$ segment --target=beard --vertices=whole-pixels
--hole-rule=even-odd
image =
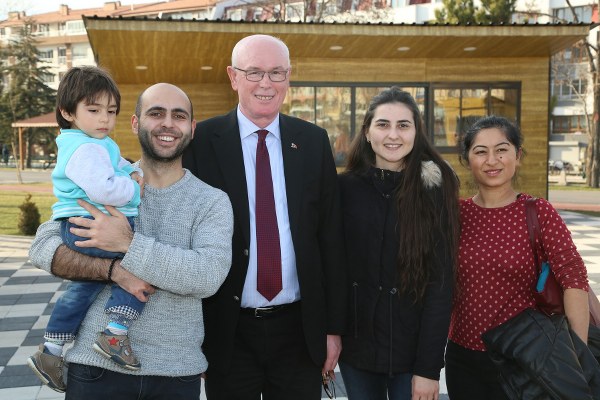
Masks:
[[[138,132],[138,136],[142,151],[148,159],[158,162],[168,163],[179,159],[191,140],[191,134],[178,135],[176,131],[169,129],[161,129],[155,132],[151,132],[147,129],[139,125]],[[168,154],[159,154],[153,145],[151,139],[153,135],[159,135],[165,133],[170,133],[178,137],[180,136],[179,145]]]

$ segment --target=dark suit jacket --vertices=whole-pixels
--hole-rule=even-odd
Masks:
[[[296,259],[296,266],[300,289],[303,326],[308,350],[315,364],[321,366],[326,359],[326,334],[342,334],[345,326],[346,298],[346,279],[339,198],[335,165],[326,131],[308,122],[285,115],[280,115],[280,129],[289,218]],[[205,317],[205,339],[203,347],[211,368],[226,372],[230,364],[243,287],[247,272],[250,235],[249,208],[245,173],[237,115],[235,109],[228,114],[210,119],[197,124],[194,138],[184,155],[184,167],[205,182],[226,192],[232,203],[235,220],[232,249],[233,253],[231,270],[224,283],[216,294],[203,302]]]

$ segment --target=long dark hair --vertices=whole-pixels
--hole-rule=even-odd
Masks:
[[[375,164],[375,153],[365,138],[378,107],[385,104],[400,103],[408,107],[412,112],[416,133],[412,150],[403,160],[404,177],[400,180],[396,192],[398,212],[399,249],[398,256],[398,287],[400,292],[414,295],[416,301],[422,300],[432,272],[428,258],[433,253],[435,246],[433,232],[441,232],[445,241],[452,251],[452,258],[447,261],[456,265],[457,241],[459,228],[458,215],[458,180],[452,168],[441,157],[428,140],[419,108],[411,95],[396,86],[382,91],[371,100],[360,131],[353,140],[350,147],[347,165],[347,171],[351,173],[364,174]],[[442,174],[442,204],[435,204],[430,191],[426,188],[421,176],[423,161],[433,161],[439,168]],[[451,283],[455,277],[446,277]]]

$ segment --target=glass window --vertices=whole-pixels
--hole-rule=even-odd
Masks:
[[[242,20],[242,10],[240,9],[230,9],[232,10],[227,10],[226,15],[227,13],[227,18],[230,19],[234,21],[238,21]]]
[[[53,50],[51,49],[49,50],[41,50],[39,53],[40,60],[41,59],[47,61],[51,61],[53,58]]]
[[[453,89],[434,89],[434,99],[434,142],[434,146],[450,146],[456,144],[456,132],[458,132],[457,122],[459,121],[461,105],[459,92]]]
[[[577,6],[573,7],[575,14],[577,17],[578,22],[587,23],[593,22],[592,17],[593,13],[591,5],[586,5],[584,6]],[[554,8],[553,13],[554,17],[560,21],[558,22],[574,22],[575,18],[573,13],[570,8],[566,7],[567,8]]]
[[[576,115],[572,116],[554,116],[552,119],[552,134],[580,134],[586,131],[587,127],[587,120],[585,115]]]
[[[518,99],[519,93],[517,89],[491,89],[490,114],[493,115],[498,115],[503,116],[513,121],[517,121],[518,117]]]
[[[416,101],[425,122],[425,126],[435,146],[442,147],[452,147],[456,146],[459,133],[463,132],[470,127],[472,123],[481,117],[494,114],[504,116],[518,123],[520,91],[518,83],[428,84],[396,84],[411,94]],[[344,164],[350,142],[355,135],[360,132],[368,104],[375,95],[395,84],[383,83],[374,85],[364,84],[329,85],[325,84],[317,86],[311,83],[293,83],[289,90],[281,112],[318,124],[328,131],[331,145],[338,167]]]
[[[316,90],[316,124],[322,127],[328,131],[331,147],[333,149],[336,165],[340,166],[344,164],[349,147],[352,126],[351,121],[352,109],[351,96],[351,88],[347,87],[318,87]]]
[[[58,51],[58,60],[59,64],[66,64],[66,55],[67,51],[66,48],[59,48]]]
[[[433,110],[430,119],[433,132],[433,144],[438,147],[452,147],[457,145],[459,136],[468,130],[473,123],[484,116],[493,115],[500,115],[518,123],[519,91],[516,86],[487,84],[482,86],[476,85],[460,88],[460,83],[451,88],[445,87],[449,85],[433,85],[441,88],[433,88],[432,95]]]
[[[87,56],[87,46],[73,46],[72,49],[72,55],[73,59],[77,59],[86,58]]]
[[[86,33],[84,24],[82,20],[77,20],[73,21],[67,21],[65,26],[67,33],[72,35],[75,34],[82,34]]]
[[[315,123],[315,87],[290,87],[283,106],[282,111],[286,114]]]

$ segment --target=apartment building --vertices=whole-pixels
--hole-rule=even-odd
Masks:
[[[9,12],[7,20],[0,21],[0,45],[5,46],[16,37],[19,28],[31,19],[33,23],[33,30],[38,39],[38,48],[42,61],[48,68],[48,73],[41,78],[50,87],[56,89],[64,73],[72,66],[85,65],[96,65],[94,55],[90,45],[82,16],[117,17],[135,17],[185,19],[213,19],[216,0],[171,0],[132,5],[126,5],[118,1],[109,1],[99,8],[73,9],[66,5],[62,5],[54,12],[33,15],[29,16],[23,11]]]

